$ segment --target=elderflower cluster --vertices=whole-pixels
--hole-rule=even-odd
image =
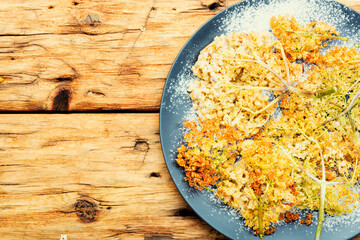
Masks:
[[[276,40],[268,34],[252,33],[237,33],[216,37],[212,43],[202,50],[197,61],[193,67],[193,73],[199,78],[188,87],[194,108],[199,116],[199,122],[184,122],[189,131],[183,136],[186,144],[178,148],[177,162],[185,171],[185,179],[191,186],[200,190],[204,188],[216,192],[216,196],[231,206],[239,210],[245,220],[245,224],[253,229],[255,234],[262,235],[276,231],[271,226],[281,220],[286,212],[293,208],[324,211],[334,215],[349,213],[357,207],[359,195],[353,188],[360,176],[359,172],[360,143],[358,139],[360,126],[359,106],[360,86],[360,54],[353,48],[328,46],[330,39],[348,40],[340,35],[335,28],[325,23],[314,21],[302,27],[293,16],[278,16],[271,19],[270,24]],[[319,50],[326,47],[330,48],[326,54],[321,54]],[[304,72],[305,64],[311,66],[309,71]],[[274,115],[277,109],[281,109],[281,114]],[[318,194],[325,191],[324,197]],[[310,225],[311,219],[306,220]]]

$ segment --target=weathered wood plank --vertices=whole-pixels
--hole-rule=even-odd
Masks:
[[[207,20],[221,10],[239,1],[237,0],[188,0],[184,1],[168,0],[158,0],[130,1],[70,0],[58,1],[38,0],[31,3],[18,0],[2,0],[0,6],[3,15],[0,21],[0,75],[5,81],[0,84],[0,111],[9,111],[73,110],[77,111],[96,110],[120,110],[155,111],[159,109],[162,90],[167,74],[175,57],[188,38]],[[341,1],[359,11],[360,3],[356,1]]]
[[[172,182],[161,154],[159,139],[158,114],[115,114],[23,115],[0,115],[0,156],[1,160],[0,167],[0,227],[0,239],[59,239],[61,234],[67,234],[68,239],[219,239],[224,238],[198,218],[181,197]],[[80,215],[88,205],[88,216]]]
[[[129,1],[125,0],[113,1],[68,0],[59,2],[43,0],[35,1],[30,5],[22,1],[6,1],[1,2],[2,11],[9,14],[1,18],[0,41],[0,74],[5,80],[0,86],[0,110],[50,110],[55,109],[84,110],[115,109],[158,110],[164,82],[173,60],[184,43],[195,30],[210,17],[223,7],[219,7],[217,11],[211,11],[199,0],[173,1]],[[69,96],[53,105],[54,99],[62,89],[66,89]]]

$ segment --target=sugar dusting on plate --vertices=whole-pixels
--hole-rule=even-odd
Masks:
[[[359,17],[355,12],[345,11],[332,1],[326,0],[272,0],[270,4],[260,1],[250,0],[244,4],[240,4],[226,14],[216,20],[219,28],[215,30],[221,34],[229,34],[233,32],[267,32],[271,31],[269,21],[272,16],[283,15],[287,14],[294,15],[298,22],[304,24],[315,20],[325,22],[334,26],[340,31],[340,35],[349,37],[350,41],[332,41],[333,45],[341,45],[351,47],[355,44],[360,44],[360,31],[358,26],[354,24],[354,19]],[[196,59],[188,58],[186,62],[182,62],[183,70],[177,75],[175,79],[167,79],[171,82],[166,90],[170,97],[169,103],[163,103],[162,107],[165,108],[173,114],[178,116],[177,107],[182,105],[186,110],[185,115],[179,116],[179,128],[175,131],[180,131],[182,136],[186,129],[182,125],[183,120],[198,120],[194,110],[191,106],[191,100],[187,91],[189,83],[197,79],[192,73],[191,68]],[[342,231],[343,225],[349,225],[360,222],[360,209],[359,207],[350,214],[346,214],[339,216],[326,216],[323,231],[327,232],[336,231]],[[231,216],[231,221],[235,221],[239,222],[239,228],[235,234],[243,239],[247,238],[239,234],[247,229],[242,223],[240,214],[234,209],[224,204],[213,194],[209,192],[200,192],[201,197],[217,204],[220,208],[210,210],[224,212]],[[171,154],[174,160],[176,157],[176,150],[184,140],[178,138],[174,143],[173,150]],[[312,237],[315,232],[305,227],[304,230],[306,236]],[[191,198],[194,193],[190,188],[181,190],[188,193]],[[317,213],[315,213],[313,220],[315,225],[317,220]],[[296,210],[303,216],[307,211]],[[288,226],[286,231],[291,231],[290,228],[295,228],[298,226]],[[277,226],[284,225],[284,222],[280,221]],[[358,232],[358,229],[353,229],[354,234]],[[278,231],[283,231],[283,228]]]
[[[341,31],[346,26],[346,31],[341,33],[348,35],[359,40],[359,32],[356,26],[354,26],[353,20],[356,16],[356,14],[347,12],[346,14],[341,8],[334,7],[334,1],[322,0],[304,0],[290,1],[292,0],[283,1],[275,0],[268,4],[260,3],[258,4],[254,3],[250,6],[236,6],[237,9],[221,20],[223,24],[220,27],[226,34],[234,32],[247,32],[251,31],[262,32],[266,32],[270,30],[270,18],[273,16],[289,14],[290,15],[294,15],[298,22],[302,24],[311,22],[315,20],[322,21],[334,26]]]

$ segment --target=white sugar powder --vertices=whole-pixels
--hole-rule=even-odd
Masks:
[[[253,31],[260,32],[266,32],[270,31],[270,18],[273,16],[289,14],[290,15],[294,15],[298,22],[302,24],[316,20],[325,22],[336,27],[340,31],[342,36],[348,36],[351,40],[347,42],[341,42],[342,45],[351,46],[355,43],[359,43],[360,37],[358,26],[354,25],[353,20],[357,14],[348,11],[346,15],[340,8],[334,8],[334,5],[332,1],[322,0],[299,0],[277,1],[276,0],[269,4],[261,3],[250,6],[239,6],[224,18],[219,21],[223,22],[219,28],[227,34],[234,32],[249,32]]]

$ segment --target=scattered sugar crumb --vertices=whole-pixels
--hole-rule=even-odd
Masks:
[[[60,240],[67,240],[67,238],[68,240],[67,235],[65,235],[61,234]]]

